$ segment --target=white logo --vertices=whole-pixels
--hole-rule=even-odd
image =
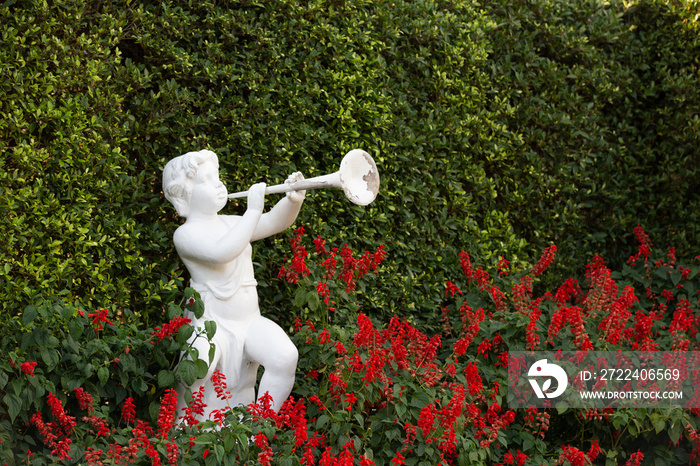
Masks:
[[[528,377],[547,377],[541,388],[536,380],[528,379],[538,398],[555,398],[563,394],[568,384],[568,378],[564,370],[556,364],[548,363],[546,359],[541,359],[530,366],[528,373]],[[557,382],[557,389],[553,392],[548,391],[552,382],[553,377]]]

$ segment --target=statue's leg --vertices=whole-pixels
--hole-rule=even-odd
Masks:
[[[264,372],[258,388],[258,399],[267,392],[273,401],[272,408],[277,412],[291,392],[294,382],[298,357],[298,351],[285,332],[277,324],[266,318],[258,317],[250,325],[246,337],[244,352],[248,359],[258,363],[264,367]]]

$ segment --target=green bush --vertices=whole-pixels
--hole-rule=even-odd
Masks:
[[[698,174],[695,159],[700,128],[697,59],[700,48],[696,10],[691,2],[642,1],[636,2],[575,1],[493,2],[489,9],[498,25],[489,35],[492,51],[489,60],[505,129],[505,141],[498,157],[488,160],[487,173],[498,180],[502,194],[499,210],[509,211],[516,234],[534,245],[553,240],[567,249],[560,252],[568,257],[581,253],[581,259],[599,251],[618,268],[625,259],[615,253],[634,245],[632,237],[619,234],[641,223],[657,239],[692,250],[700,237],[697,228]]]
[[[614,252],[632,243],[632,235],[620,235],[640,222],[656,237],[689,251],[697,241],[697,168],[693,162],[698,139],[698,27],[692,2],[636,1],[496,1],[481,5],[462,1],[278,2],[130,2],[128,9],[118,2],[9,1],[0,8],[3,26],[0,50],[0,226],[6,238],[0,248],[0,285],[3,315],[16,315],[35,299],[60,297],[89,309],[113,302],[158,323],[187,279],[170,241],[178,220],[160,192],[160,172],[167,160],[186,151],[208,147],[219,153],[225,182],[233,192],[253,181],[282,182],[288,172],[300,169],[308,176],[334,172],[344,152],[359,146],[374,155],[383,179],[378,200],[366,209],[348,205],[340,192],[312,193],[299,221],[328,239],[359,238],[364,250],[385,243],[397,267],[377,288],[387,317],[398,311],[418,314],[429,308],[430,278],[445,278],[456,262],[444,247],[463,248],[492,266],[504,255],[513,263],[532,263],[537,252],[552,242],[562,243],[566,257],[577,255],[568,272],[578,271],[593,253],[602,252],[612,264],[621,265]],[[256,252],[260,282],[270,284],[283,254],[283,239],[267,240]],[[279,288],[260,287],[270,313],[286,315],[277,307]]]

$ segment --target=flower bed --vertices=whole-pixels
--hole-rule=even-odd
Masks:
[[[201,303],[189,289],[181,306],[170,306],[169,321],[154,329],[140,329],[128,311],[86,313],[66,305],[46,303],[30,308],[9,324],[1,347],[9,357],[0,364],[0,435],[2,460],[12,464],[221,464],[338,465],[488,464],[511,465],[568,464],[687,464],[700,458],[697,409],[584,410],[580,409],[508,409],[506,401],[509,350],[697,350],[700,329],[698,283],[700,255],[691,265],[677,264],[673,247],[659,256],[641,227],[634,229],[640,246],[621,271],[611,271],[600,256],[591,257],[582,280],[555,278],[552,270],[557,248],[552,244],[533,267],[514,269],[506,258],[500,258],[492,271],[463,252],[459,256],[461,267],[448,281],[433,284],[443,290],[432,322],[420,323],[408,314],[377,323],[370,309],[358,309],[355,296],[371,286],[371,280],[381,275],[386,247],[357,255],[347,246],[329,247],[320,237],[310,242],[301,228],[293,233],[290,258],[278,274],[294,296],[296,323],[290,335],[300,353],[295,391],[278,414],[270,410],[268,401],[219,413],[203,424],[189,417],[201,408],[201,393],[194,394],[184,420],[176,419],[173,388],[179,380],[190,382],[206,369],[205,360],[177,362],[193,329],[183,314],[183,308],[201,312]],[[217,395],[227,398],[225,376],[217,374]]]

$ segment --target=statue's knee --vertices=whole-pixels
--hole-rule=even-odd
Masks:
[[[284,373],[289,373],[293,374],[296,370],[299,354],[297,348],[291,343],[281,351],[277,352],[272,359],[271,364],[272,367],[266,367],[266,369],[270,369],[275,372]]]

